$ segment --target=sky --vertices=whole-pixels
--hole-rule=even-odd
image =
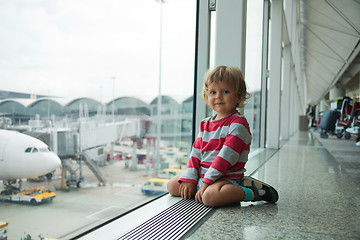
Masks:
[[[155,0],[138,0],[134,1],[116,0],[29,0],[25,1],[16,0],[12,1],[0,1],[0,89],[3,90],[73,98],[80,97],[90,97],[104,101],[123,96],[142,96],[146,98],[152,98],[157,96],[159,92],[160,34],[160,2]],[[193,92],[196,4],[196,0],[169,0],[162,4],[162,43],[161,94],[190,96]]]
[[[89,97],[106,102],[118,97],[129,96],[151,100],[159,95],[159,78],[161,82],[161,94],[173,96],[183,100],[193,94],[196,9],[196,0],[167,0],[162,5],[159,0],[26,0],[28,1],[14,0],[10,1],[0,1],[0,89],[2,90],[70,98]],[[260,63],[261,30],[248,26],[248,29],[255,31],[247,33],[247,63],[245,77],[251,91],[259,89]],[[248,12],[249,23],[259,25],[262,21],[258,11]],[[161,6],[162,10],[161,78],[159,77],[160,65],[160,18]],[[251,9],[261,9],[261,1],[247,1]]]

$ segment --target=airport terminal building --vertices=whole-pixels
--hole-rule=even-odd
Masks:
[[[360,162],[359,158],[360,92],[360,2],[355,0],[175,0],[161,1],[143,0],[118,2],[94,0],[94,6],[74,1],[57,5],[38,3],[24,6],[8,3],[12,10],[5,14],[14,23],[13,29],[21,22],[19,33],[37,33],[19,44],[22,38],[0,45],[0,51],[11,52],[6,71],[13,69],[28,77],[35,75],[34,69],[40,66],[49,75],[48,69],[61,69],[56,76],[69,73],[65,78],[86,79],[91,83],[98,75],[97,70],[102,69],[97,87],[101,85],[105,74],[118,77],[111,79],[127,93],[145,83],[155,98],[144,100],[141,94],[132,96],[115,94],[110,101],[102,102],[92,98],[78,96],[72,99],[63,98],[52,91],[52,96],[13,92],[0,89],[0,111],[3,128],[9,128],[44,121],[42,127],[68,143],[78,144],[80,155],[62,157],[63,168],[55,170],[55,179],[41,182],[58,195],[51,204],[19,208],[15,205],[0,202],[0,221],[8,222],[9,236],[19,239],[25,231],[32,236],[43,236],[61,239],[346,239],[357,239],[360,235]],[[171,196],[167,193],[166,184],[170,178],[186,168],[190,150],[199,133],[200,121],[216,114],[202,99],[204,77],[209,70],[219,65],[236,66],[243,72],[250,96],[240,114],[247,119],[252,138],[244,175],[275,187],[279,197],[276,203],[261,201],[242,202],[223,207],[209,207],[194,200]],[[63,176],[69,181],[75,172],[82,172],[81,181],[83,185],[66,192],[56,189]],[[333,124],[325,125],[327,113],[337,113]],[[26,62],[28,52],[40,54]],[[37,51],[19,51],[26,45]],[[93,160],[95,156],[102,156],[102,164]],[[38,221],[23,221],[30,216]],[[96,165],[96,170],[90,172],[91,164]],[[199,158],[209,153],[205,151],[199,154]],[[89,162],[81,168],[79,162]],[[63,46],[62,51],[57,53],[58,46]],[[17,59],[21,59],[21,65],[16,65]],[[148,194],[160,190],[158,195]],[[33,21],[40,24],[30,27]],[[108,160],[112,153],[116,158]]]

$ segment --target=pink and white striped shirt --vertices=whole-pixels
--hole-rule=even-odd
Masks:
[[[252,138],[246,118],[237,111],[222,119],[218,120],[212,120],[213,117],[209,117],[201,121],[199,134],[193,145],[193,146],[186,169],[180,177],[179,181],[189,182],[197,184],[198,178],[202,177],[204,182],[211,184],[221,178],[236,179],[240,179],[244,176],[245,168],[245,163],[247,162]]]

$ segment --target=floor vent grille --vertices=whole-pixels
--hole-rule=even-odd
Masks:
[[[183,199],[151,218],[137,227],[118,238],[118,240],[123,240],[146,239],[167,239],[172,240],[179,239],[197,223],[207,214],[213,209],[208,207],[201,203],[199,203],[192,199]]]

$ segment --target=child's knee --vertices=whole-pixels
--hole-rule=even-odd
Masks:
[[[208,189],[206,189],[202,197],[202,202],[207,206],[211,207],[215,207],[219,205],[218,200],[218,193],[219,193],[216,189],[212,188]]]

